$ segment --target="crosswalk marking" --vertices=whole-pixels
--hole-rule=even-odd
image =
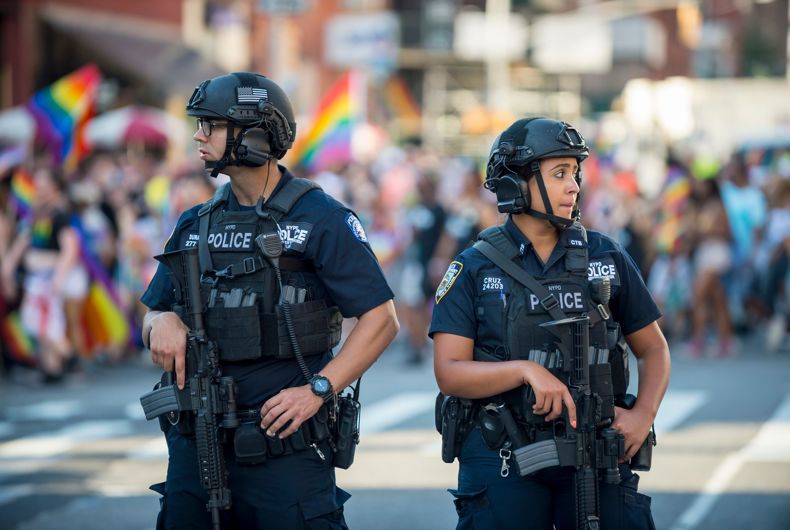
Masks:
[[[362,433],[369,433],[383,431],[408,419],[433,409],[435,401],[436,392],[410,392],[401,393],[366,406],[362,406],[361,422],[360,429]]]
[[[139,400],[134,401],[129,403],[124,407],[124,412],[125,416],[129,419],[136,420],[145,420],[145,415]]]
[[[128,435],[133,432],[132,423],[126,420],[111,420],[107,421],[86,421],[67,426],[56,431],[49,431],[23,437],[0,444],[0,463],[22,459],[45,459],[53,457],[70,450],[80,441],[103,439]],[[3,474],[2,467],[0,469],[0,478]]]
[[[15,431],[14,425],[10,422],[0,421],[0,437],[8,437],[12,435]]]
[[[163,435],[159,435],[133,449],[126,454],[126,458],[132,460],[151,460],[166,459],[168,455],[167,444]]]
[[[21,497],[31,495],[34,491],[33,485],[29,484],[19,484],[21,485],[16,485],[0,488],[0,506]]]
[[[776,411],[770,420],[763,425],[758,433],[743,451],[745,460],[754,461],[790,462],[790,396],[788,396]]]
[[[690,530],[697,527],[705,518],[730,483],[740,470],[744,463],[750,460],[772,459],[769,454],[787,461],[790,450],[790,396],[787,396],[769,420],[765,422],[750,443],[738,451],[727,456],[703,487],[702,492],[678,519],[671,530]]]
[[[707,393],[703,391],[681,391],[669,390],[665,396],[662,402],[655,420],[655,428],[658,435],[672,431],[694,412],[704,404],[707,399]]]
[[[4,414],[11,421],[63,420],[76,416],[85,411],[85,407],[77,400],[60,400],[56,401],[47,401],[31,405],[10,406],[5,409]]]

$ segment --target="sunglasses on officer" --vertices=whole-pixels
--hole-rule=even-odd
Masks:
[[[206,137],[210,137],[215,127],[220,126],[224,126],[227,122],[223,121],[213,120],[201,117],[196,120],[197,125],[197,129],[202,131],[202,132]]]

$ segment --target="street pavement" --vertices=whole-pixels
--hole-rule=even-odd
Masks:
[[[82,372],[55,386],[40,386],[19,372],[0,381],[0,530],[101,530],[153,530],[159,499],[147,486],[163,480],[168,456],[156,422],[145,422],[137,398],[158,380],[158,372],[143,359],[118,366],[87,364]],[[764,355],[755,341],[746,341],[735,359],[690,359],[674,354],[670,388],[656,422],[658,437],[651,472],[641,473],[640,489],[652,497],[656,528],[671,530],[790,530],[790,351]],[[440,439],[433,426],[433,408],[436,388],[431,365],[407,366],[405,353],[394,345],[362,380],[362,437],[352,469],[337,472],[339,485],[353,495],[346,505],[346,519],[354,530],[428,530],[453,529],[456,520],[449,488],[455,487],[457,467],[440,461]]]

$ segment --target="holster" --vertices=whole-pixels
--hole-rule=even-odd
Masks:
[[[629,461],[629,466],[632,470],[639,471],[650,471],[652,463],[652,449],[657,444],[654,425],[651,425],[651,428],[646,438],[638,450]],[[636,397],[631,394],[626,394],[623,398],[617,400],[617,406],[630,410],[635,405]]]
[[[437,426],[442,437],[442,458],[444,462],[451,463],[459,456],[462,446],[472,427],[473,401],[453,396],[445,396],[440,392],[437,397],[435,413]]]

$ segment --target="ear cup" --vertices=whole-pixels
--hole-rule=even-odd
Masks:
[[[528,209],[530,204],[530,195],[527,183],[517,175],[510,173],[496,180],[496,190],[498,211],[502,213],[522,213]]]
[[[246,166],[254,167],[258,167],[263,165],[273,158],[267,132],[258,128],[243,130],[237,142],[234,153],[238,162]]]

